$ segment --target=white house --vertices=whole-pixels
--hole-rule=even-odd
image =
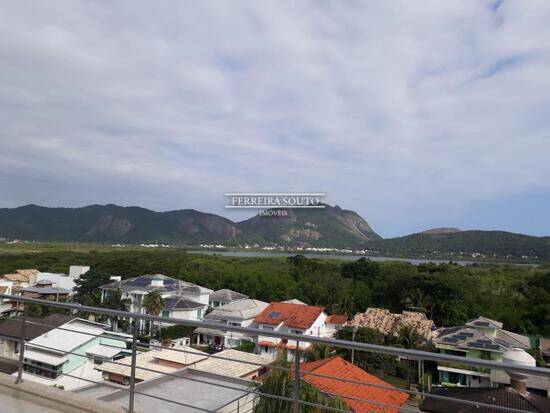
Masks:
[[[299,304],[279,302],[273,302],[260,313],[254,320],[254,325],[260,330],[257,339],[257,353],[275,358],[279,348],[286,348],[289,359],[293,357],[293,353],[297,346],[296,340],[283,340],[276,338],[262,335],[260,331],[272,331],[328,338],[333,337],[337,330],[337,326],[335,317],[331,317],[327,323],[327,318],[329,317],[322,307]],[[311,344],[306,342],[300,342],[299,346],[301,350],[305,350],[309,348]]]
[[[249,298],[248,296],[232,290],[228,289],[222,289],[212,292],[209,299],[211,308],[214,308],[222,306],[230,303],[235,301],[242,300]]]
[[[142,304],[145,296],[150,292],[158,289],[165,303],[165,308],[161,311],[160,316],[180,319],[197,320],[201,320],[209,304],[209,298],[212,290],[187,282],[171,278],[161,274],[155,274],[153,275],[144,275],[124,280],[119,277],[108,284],[101,286],[103,300],[109,291],[121,290],[122,299],[128,299],[130,303],[128,311],[146,314],[146,311]]]
[[[253,323],[255,317],[259,315],[268,305],[268,303],[252,299],[241,299],[214,309],[203,318],[207,321],[214,321],[220,323],[220,329],[216,329],[204,327],[200,327],[195,330],[198,345],[222,346],[226,348],[231,348],[239,346],[245,341],[253,341],[254,337],[246,334],[234,332],[227,332],[222,329],[225,325],[248,327]]]

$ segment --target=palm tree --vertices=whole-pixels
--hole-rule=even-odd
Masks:
[[[143,306],[147,314],[155,316],[158,316],[165,306],[162,296],[158,290],[152,290],[144,297],[143,302]],[[150,334],[153,334],[154,327],[154,323],[151,322]]]
[[[326,359],[331,357],[333,351],[330,346],[323,344],[315,344],[308,349],[304,354],[305,360],[309,362],[322,359]]]
[[[122,311],[128,311],[127,307],[130,303],[130,299],[122,299],[122,294],[120,289],[108,292],[103,300],[102,307],[115,310]],[[113,331],[117,331],[118,325],[118,316],[108,316],[109,319],[113,328]]]

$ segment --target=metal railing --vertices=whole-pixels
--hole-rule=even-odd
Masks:
[[[369,398],[369,389],[397,391],[419,398],[430,398],[488,408],[504,412],[527,413],[520,409],[454,398],[427,392],[423,389],[417,390],[349,379],[302,370],[303,354],[300,344],[324,345],[334,349],[345,349],[387,355],[403,359],[423,362],[428,360],[440,363],[455,363],[472,367],[502,370],[550,378],[550,369],[512,364],[488,360],[474,359],[438,353],[326,338],[306,335],[264,330],[247,327],[224,325],[218,322],[175,319],[169,319],[169,324],[196,327],[204,327],[231,332],[242,333],[252,337],[260,335],[282,340],[293,340],[297,343],[292,360],[294,365],[286,366],[273,363],[266,367],[272,371],[284,371],[293,381],[291,395],[281,395],[262,392],[260,386],[253,386],[244,390],[242,386],[216,382],[206,377],[191,377],[177,369],[171,372],[159,371],[152,368],[138,365],[137,360],[139,351],[155,349],[160,351],[166,347],[139,341],[138,320],[144,320],[166,325],[168,318],[158,316],[85,306],[79,304],[48,301],[19,296],[4,295],[0,294],[1,298],[17,303],[17,309],[22,304],[36,304],[68,311],[73,314],[81,313],[92,314],[132,321],[130,365],[112,360],[107,363],[130,369],[128,387],[120,386],[104,380],[100,382],[50,369],[43,365],[42,370],[87,382],[91,385],[99,385],[112,388],[117,392],[128,392],[127,410],[132,413],[136,410],[135,401],[136,395],[150,398],[199,411],[212,412],[216,411],[141,391],[136,379],[136,371],[152,372],[160,378],[181,380],[204,384],[241,392],[254,396],[254,400],[237,398],[234,409],[228,412],[245,413],[253,411],[259,398],[288,403],[294,413],[297,413],[308,407],[319,409],[323,411],[347,412],[352,411],[350,407],[343,409],[316,402],[314,403],[300,398],[302,382],[308,378],[326,379],[359,386],[366,390],[360,396],[335,393],[321,392],[325,397],[341,399],[347,407],[349,402],[358,402],[366,406],[372,406],[373,411],[385,408],[403,412],[411,411],[418,412],[418,408],[408,405],[401,406]],[[28,320],[28,306],[24,305],[21,320],[21,335],[19,339],[19,359],[16,384],[22,383],[25,366],[32,364],[25,361],[25,340],[26,326],[30,324],[44,324]],[[65,351],[32,343],[32,348],[54,351],[65,356],[72,355],[84,358],[86,354]],[[53,328],[98,337],[103,336],[104,332],[96,334],[61,326],[50,325]],[[215,354],[209,354],[207,358],[236,362],[236,360]],[[237,362],[260,368],[266,365],[248,360],[240,360]],[[192,354],[197,352],[179,348],[170,348],[171,351]],[[108,348],[110,344],[102,344]]]

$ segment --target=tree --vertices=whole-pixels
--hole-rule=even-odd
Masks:
[[[108,291],[103,300],[102,307],[119,311],[127,311],[127,307],[130,303],[130,299],[122,299],[121,289],[114,290]],[[118,327],[118,316],[108,316],[114,331],[116,331]]]
[[[324,359],[331,357],[332,353],[331,347],[327,345],[323,344],[315,344],[308,349],[304,354],[305,360],[309,362],[312,361]]]
[[[380,265],[376,262],[363,257],[358,260],[354,262],[342,265],[341,272],[341,277],[349,278],[360,281],[366,281],[371,288],[375,279],[379,277],[380,273]]]
[[[143,299],[143,306],[147,314],[151,315],[158,316],[164,307],[165,307],[163,299],[159,291],[155,289],[150,291]],[[155,323],[151,322],[151,329],[150,333],[152,334],[154,329],[154,324]]]
[[[258,390],[261,394],[271,395],[288,398],[294,398],[294,380],[290,373],[286,371],[274,368],[260,386]],[[340,398],[329,397],[308,383],[301,381],[300,386],[299,400],[303,401],[313,403],[335,409],[348,410],[345,404]],[[293,413],[293,402],[259,395],[254,408],[254,413]],[[319,413],[327,411],[326,409],[302,404],[300,407],[300,412],[307,413]],[[276,367],[291,368],[291,364],[281,358],[273,364]]]
[[[83,305],[98,307],[101,303],[101,291],[99,287],[110,282],[110,274],[104,271],[92,268],[89,271],[74,280],[75,284],[74,291],[75,293],[74,300]]]

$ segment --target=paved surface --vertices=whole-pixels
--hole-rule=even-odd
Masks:
[[[18,370],[18,362],[15,360],[8,359],[1,357],[0,358],[0,372],[8,374],[12,374]]]
[[[13,397],[0,392],[0,413],[59,413],[59,410],[49,408],[23,400],[19,399]]]

